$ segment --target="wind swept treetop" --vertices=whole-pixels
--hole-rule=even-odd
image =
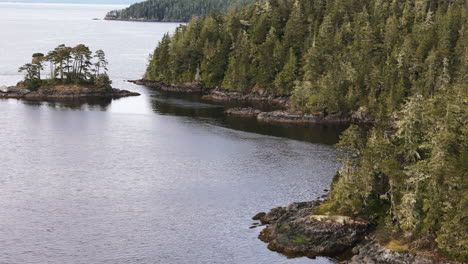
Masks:
[[[206,16],[213,10],[220,11],[225,10],[230,6],[241,6],[246,3],[253,1],[251,0],[148,0],[143,2],[134,4],[125,9],[119,10],[113,10],[106,15],[106,19],[135,20],[169,22],[188,22],[193,17]]]
[[[25,77],[22,83],[30,90],[35,90],[44,85],[57,84],[83,84],[94,85],[101,88],[110,88],[110,80],[107,74],[107,67],[108,63],[106,59],[104,51],[98,49],[93,56],[93,52],[87,46],[80,44],[74,47],[69,47],[63,44],[50,51],[45,55],[42,53],[36,53],[32,55],[32,62],[26,64],[19,68],[19,72],[24,72]],[[48,64],[49,72],[49,78],[41,79],[41,73],[44,69],[46,63]]]

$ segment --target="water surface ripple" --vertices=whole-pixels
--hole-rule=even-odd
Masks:
[[[138,79],[144,70],[147,56],[165,32],[173,31],[178,24],[93,21],[113,6],[8,4],[0,3],[0,84],[12,85],[22,77],[16,72],[17,67],[28,60],[31,53],[48,50],[62,43],[69,45],[86,43],[93,49],[103,48],[107,53],[110,63],[110,73],[116,87],[139,91],[143,96],[112,101],[79,102],[71,103],[0,100],[0,263],[61,263],[332,263],[327,259],[290,259],[266,249],[266,245],[257,239],[259,229],[248,229],[252,222],[250,218],[258,212],[297,201],[311,200],[323,194],[338,166],[333,146],[341,127],[292,128],[258,124],[253,120],[240,120],[223,117],[223,106],[201,102],[197,99],[164,94],[125,82],[125,79]]]

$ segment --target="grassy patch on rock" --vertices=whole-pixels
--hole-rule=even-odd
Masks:
[[[292,241],[294,244],[298,245],[309,244],[313,242],[313,240],[300,235],[296,235]]]
[[[314,208],[313,213],[315,215],[326,215],[331,214],[331,211],[332,213],[334,206],[335,208],[335,203],[331,201],[326,202]]]
[[[393,239],[392,239],[384,246],[387,248],[393,251],[400,253],[405,253],[409,251],[409,247],[405,244],[400,241]]]

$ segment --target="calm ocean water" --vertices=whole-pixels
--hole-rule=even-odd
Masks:
[[[124,81],[142,77],[150,53],[164,33],[173,31],[178,24],[94,21],[116,6],[36,4],[16,4],[0,3],[0,85],[13,85],[22,78],[16,69],[29,60],[33,52],[45,52],[60,44],[75,45],[82,42],[94,49],[102,49],[108,54],[110,74],[115,87],[141,92],[142,96],[111,101],[77,102],[70,103],[0,100],[0,263],[113,263],[332,263],[327,259],[289,259],[266,248],[266,244],[257,239],[260,229],[248,229],[252,222],[250,218],[258,212],[297,201],[311,200],[323,194],[323,189],[328,188],[338,164],[335,160],[336,151],[332,146],[342,128],[332,127],[293,128],[259,124],[252,120],[225,118],[222,106],[202,102],[195,96],[184,97],[165,94]]]

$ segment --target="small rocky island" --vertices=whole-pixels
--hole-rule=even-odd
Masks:
[[[77,85],[57,85],[53,86],[43,86],[34,91],[29,90],[23,86],[19,86],[5,87],[0,90],[0,98],[29,99],[43,100],[44,99],[58,99],[56,100],[67,99],[115,99],[132,96],[139,96],[139,93],[123,90],[113,88],[109,89],[102,89],[98,87],[93,87]]]
[[[56,48],[45,55],[42,53],[33,53],[31,62],[20,67],[19,72],[24,72],[24,79],[15,86],[9,87],[1,87],[0,92],[0,98],[33,99],[41,100],[64,99],[114,99],[131,96],[138,96],[141,94],[125,90],[116,89],[111,86],[112,82],[107,73],[107,62],[104,51],[98,50],[94,53],[86,46],[81,44],[74,47],[69,47],[64,45],[60,45]],[[43,79],[45,67],[49,69],[47,77]]]

